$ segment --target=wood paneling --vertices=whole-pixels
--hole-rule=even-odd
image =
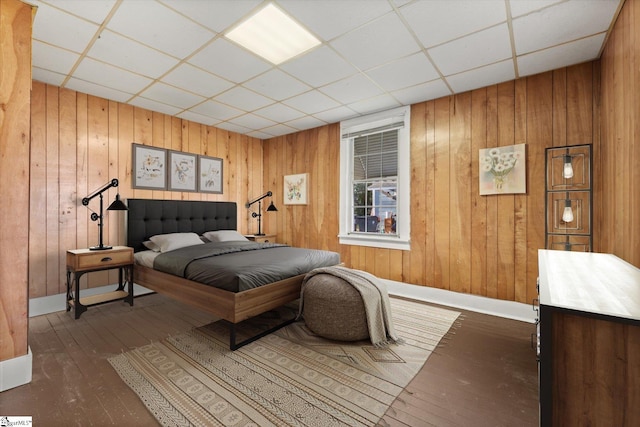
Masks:
[[[27,354],[28,315],[27,311],[28,291],[29,220],[25,213],[29,212],[29,134],[31,65],[32,6],[17,0],[2,0],[0,4],[0,185],[0,243],[0,362]]]
[[[306,206],[279,205],[275,229],[270,221],[268,232],[277,234],[279,241],[295,245],[339,251],[346,265],[368,271],[384,278],[513,301],[528,302],[536,296],[537,250],[544,247],[544,188],[545,148],[570,144],[593,144],[596,151],[599,144],[597,95],[600,63],[596,61],[495,85],[470,92],[413,105],[411,109],[411,251],[403,251],[338,244],[339,160],[339,125],[332,125],[268,140],[264,144],[264,182],[270,183],[277,204],[282,202],[281,190],[284,174],[310,173],[310,203]],[[527,193],[522,195],[478,196],[478,149],[527,143]]]
[[[596,251],[612,253],[640,268],[640,167],[640,76],[640,4],[636,1],[626,1],[619,15],[601,58],[602,69],[601,74],[601,125],[602,143],[599,151],[594,150],[594,175],[600,179],[594,179],[594,247]]]
[[[248,232],[248,215],[243,202],[262,193],[262,141],[200,124],[38,82],[33,82],[31,124],[31,189],[23,211],[30,215],[5,215],[25,222],[25,226],[10,225],[13,229],[26,231],[29,220],[29,298],[64,293],[66,250],[96,245],[98,241],[98,224],[90,219],[91,210],[99,210],[99,202],[94,199],[86,209],[80,199],[117,177],[120,185],[107,191],[104,196],[105,209],[119,192],[121,198],[225,200],[238,202],[239,226],[241,232]],[[132,142],[169,149],[223,158],[224,172],[223,194],[163,191],[132,189]],[[105,211],[104,243],[111,245],[125,244],[125,213]],[[83,288],[100,286],[117,282],[117,272],[104,271],[85,275],[80,282]],[[0,182],[11,182],[11,193],[15,195],[20,159],[17,148],[12,152],[10,169],[1,168],[11,177]],[[15,245],[0,245],[11,250],[11,257],[4,257],[12,266],[0,270],[7,272],[13,271],[16,258]],[[29,162],[28,145],[25,160]],[[25,179],[19,183],[27,184],[29,180]],[[26,122],[28,135],[28,112]]]

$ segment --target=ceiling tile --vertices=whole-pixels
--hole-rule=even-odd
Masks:
[[[237,86],[215,97],[215,100],[245,111],[252,111],[273,103],[274,101],[245,88]]]
[[[272,136],[277,136],[284,135],[295,132],[298,130],[296,129],[291,127],[283,124],[277,124],[277,125],[269,127],[262,129],[262,131]]]
[[[349,76],[358,72],[356,68],[351,65],[333,50],[327,46],[322,46],[304,55],[298,57],[281,65],[280,68],[290,74],[302,81],[312,86],[317,87],[330,83]]]
[[[518,57],[518,67],[520,76],[525,76],[535,74],[569,65],[575,64],[595,59],[598,55],[601,46],[604,41],[605,33],[601,34],[551,48]]]
[[[224,39],[218,39],[188,60],[192,64],[198,66],[204,70],[236,83],[240,83],[266,71],[273,66],[263,60],[230,42]]]
[[[331,42],[331,46],[345,58],[361,70],[365,70],[391,61],[419,51],[420,48],[396,14],[390,13]]]
[[[216,125],[217,128],[225,130],[242,134],[246,134],[252,131],[250,128],[248,128],[228,122],[222,122]]]
[[[347,104],[376,96],[382,93],[382,90],[363,74],[359,74],[334,83],[321,88],[322,92],[344,104]]]
[[[260,129],[276,125],[276,123],[272,121],[254,114],[246,114],[239,116],[229,120],[231,123],[252,129]]]
[[[399,102],[389,95],[384,94],[375,97],[352,103],[348,104],[349,108],[361,114],[366,114],[378,111],[394,108],[400,106]]]
[[[208,30],[157,2],[143,1],[123,1],[108,24],[108,29],[131,38],[141,43],[159,50],[178,58],[185,58],[213,37],[214,33]],[[145,19],[140,19],[143,15]]]
[[[182,109],[187,109],[206,100],[205,98],[160,82],[152,84],[152,85],[141,93],[141,96],[166,104],[181,108]]]
[[[223,34],[267,2],[258,0],[26,0],[39,6],[34,19],[32,79],[114,100],[260,138],[356,117],[400,104],[409,105],[535,73],[546,71],[597,58],[622,0],[275,0],[279,6],[320,38],[323,44],[276,67],[226,39]]]
[[[83,0],[49,0],[44,2],[36,0],[34,1],[30,0],[29,2],[39,6],[39,10],[42,5],[46,3],[52,6],[98,24],[101,24],[109,14],[116,3],[116,0],[93,0],[89,1]]]
[[[279,101],[299,94],[308,91],[311,87],[277,69],[273,69],[243,84],[246,87],[271,98]]]
[[[120,91],[90,82],[74,78],[70,78],[66,84],[65,87],[69,89],[99,97],[119,102],[126,102],[131,98],[131,94]]]
[[[313,114],[322,111],[337,107],[339,106],[339,104],[324,94],[316,90],[314,90],[283,101],[284,104],[308,114]]]
[[[48,70],[40,69],[42,68],[32,67],[32,79],[38,81],[56,86],[61,86],[66,78],[68,76],[61,74]]]
[[[69,73],[80,56],[77,54],[57,47],[45,44],[34,40],[32,43],[33,66],[65,74]]]
[[[111,64],[146,76],[154,79],[160,76],[176,65],[178,61],[176,59],[144,46],[136,42],[107,30],[102,32],[101,36],[94,44],[88,54],[88,56],[103,62]]]
[[[34,19],[33,33],[32,35],[33,39],[42,41],[48,44],[56,46],[79,53],[82,53],[95,35],[99,28],[97,25],[76,17],[43,3],[40,3]]]
[[[213,126],[218,124],[221,121],[215,118],[199,114],[192,111],[183,111],[177,115],[177,117],[199,123],[209,126]]]
[[[206,116],[215,118],[221,120],[227,120],[233,117],[243,114],[243,111],[237,109],[214,101],[209,100],[190,109],[190,111]]]
[[[327,123],[336,123],[342,120],[344,120],[360,115],[353,110],[345,106],[340,107],[331,109],[320,112],[313,114],[313,116]]]
[[[390,5],[385,1],[357,0],[341,1],[329,0],[311,1],[289,0],[280,0],[278,3],[295,18],[314,33],[326,41],[330,41],[336,37],[345,33],[391,11]]]
[[[313,128],[325,125],[326,123],[314,117],[310,116],[304,116],[304,117],[290,121],[285,124],[294,128],[298,130],[304,130]]]
[[[271,120],[275,122],[283,122],[295,119],[302,117],[305,114],[301,112],[281,103],[277,103],[255,111],[253,112],[256,114]]]
[[[234,25],[240,19],[247,15],[261,3],[261,0],[233,0],[235,1],[221,0],[161,0],[162,3],[204,26],[218,33],[223,31]]]
[[[506,21],[506,8],[503,0],[466,1],[454,0],[432,0],[414,2],[408,5],[401,7],[400,11],[424,47],[429,48],[495,25]]]
[[[511,15],[512,19],[528,13],[539,10],[554,4],[564,1],[565,0],[509,0]]]
[[[254,131],[247,133],[248,136],[259,139],[263,139],[264,140],[269,139],[275,136],[280,136],[278,135],[265,132],[267,131],[261,130],[263,131]],[[290,130],[290,132],[296,131],[295,130],[295,129]]]
[[[204,71],[187,63],[183,63],[163,77],[163,81],[185,90],[198,94],[208,98],[224,91],[235,85],[231,82]]]
[[[428,52],[435,64],[443,75],[448,76],[503,60],[512,56],[508,27],[505,23],[456,40],[428,50]],[[457,52],[453,56],[451,52]]]
[[[437,99],[446,96],[451,95],[451,91],[442,79],[437,79],[432,81],[392,92],[392,96],[402,103],[404,105],[409,105],[427,100]]]
[[[447,77],[447,81],[455,93],[459,93],[474,89],[479,87],[483,87],[515,79],[514,65],[512,59],[509,59],[504,61]]]
[[[148,109],[146,110],[154,111],[166,114],[173,116],[177,116],[182,109],[176,107],[138,96],[133,98],[129,103],[138,107]]]
[[[121,69],[110,65],[99,62],[90,58],[85,58],[79,65],[72,76],[80,79],[116,89],[131,94],[136,94],[153,82],[153,80]]]
[[[366,74],[385,90],[391,91],[415,85],[420,83],[438,78],[440,76],[427,57],[421,52],[398,60],[375,69],[369,70]]]
[[[520,55],[574,40],[607,30],[611,22],[611,17],[615,12],[619,3],[617,0],[574,0],[559,4],[513,20],[513,29],[516,53]],[[581,19],[574,19],[577,15]],[[544,31],[539,30],[544,27]]]

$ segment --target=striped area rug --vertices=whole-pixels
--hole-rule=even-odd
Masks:
[[[375,426],[399,394],[415,375],[456,320],[460,313],[391,297],[395,328],[405,343],[382,348],[373,347],[366,342],[346,343],[326,340],[313,335],[302,322],[297,322],[232,352],[228,348],[228,328],[219,321],[108,359],[122,378],[139,397],[162,426],[181,426]],[[255,319],[255,324],[268,323],[282,314],[271,314]]]

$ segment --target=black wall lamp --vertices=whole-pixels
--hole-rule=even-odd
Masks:
[[[99,245],[88,248],[91,250],[105,250],[113,248],[103,244],[103,193],[110,188],[119,186],[118,179],[112,179],[109,183],[82,199],[82,205],[87,206],[91,200],[97,196],[100,196],[100,207],[99,214],[92,211],[91,218],[92,221],[98,221],[99,233]],[[128,210],[127,206],[120,200],[119,194],[117,194],[114,201],[106,210]]]
[[[260,196],[244,204],[247,209],[252,205],[257,202],[258,204],[258,212],[252,212],[252,217],[257,218],[258,224],[258,233],[254,234],[257,236],[261,236],[265,234],[261,232],[261,218],[262,214],[261,207],[261,202],[264,198],[273,196],[271,191],[267,191],[267,192]],[[269,206],[268,205],[267,211],[278,211],[273,202],[272,200]]]

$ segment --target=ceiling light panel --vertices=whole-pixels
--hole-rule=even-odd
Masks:
[[[320,44],[320,41],[303,27],[274,5],[270,3],[226,34],[226,37],[258,55],[277,65],[306,51]]]

